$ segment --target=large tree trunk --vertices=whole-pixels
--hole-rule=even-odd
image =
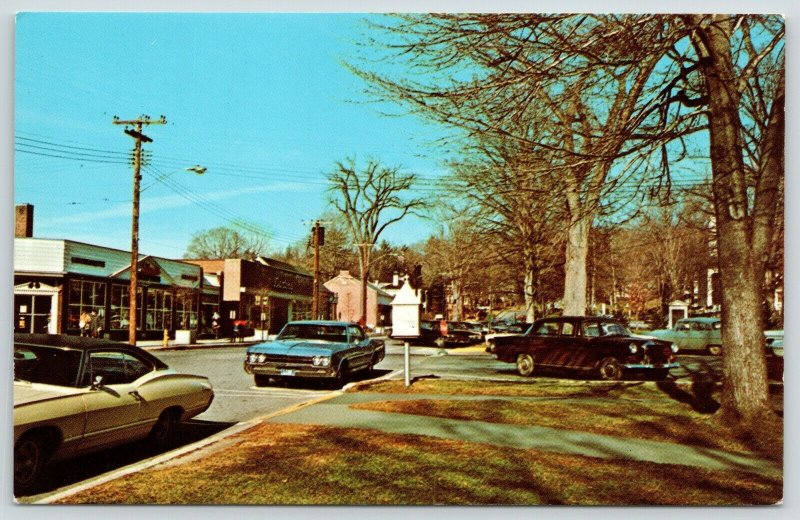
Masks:
[[[563,303],[563,315],[581,316],[585,315],[587,304],[587,258],[589,247],[589,235],[592,217],[588,215],[582,215],[577,218],[573,218],[567,232],[565,272],[565,283]]]
[[[764,300],[771,304],[762,310],[773,308],[774,288],[772,283],[767,283],[766,269],[774,249],[775,221],[778,214],[780,186],[784,173],[785,111],[785,96],[784,69],[782,68],[775,97],[772,105],[763,143],[761,147],[761,163],[759,167],[759,178],[754,199],[753,222],[753,242],[752,247],[756,280],[764,286]],[[762,325],[766,326],[770,316],[765,313],[762,317]]]
[[[739,96],[736,89],[730,52],[731,22],[716,16],[714,25],[704,27],[696,24],[696,38],[694,42],[699,54],[708,58],[701,63],[709,99],[709,122],[714,200],[718,241],[718,254],[722,293],[723,381],[722,415],[754,432],[769,413],[768,389],[761,322],[761,281],[756,279],[755,263],[751,249],[752,243],[748,220],[748,207],[743,159],[738,133],[742,127],[739,117]]]

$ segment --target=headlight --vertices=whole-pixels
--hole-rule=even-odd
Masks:
[[[678,353],[679,349],[677,345],[673,343],[670,346],[671,351],[674,353]]]
[[[330,365],[330,357],[326,356],[314,356],[312,361],[314,366],[319,366],[326,367]]]
[[[264,354],[259,354],[257,357],[257,361],[260,363],[264,363],[266,360],[266,355]]]
[[[629,350],[631,354],[636,354],[638,351],[638,345],[634,343],[630,343],[632,344],[629,344]]]

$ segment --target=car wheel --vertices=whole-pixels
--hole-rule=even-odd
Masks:
[[[255,386],[260,387],[264,387],[268,386],[269,382],[269,376],[264,375],[260,374],[255,374],[254,376],[254,380]]]
[[[343,362],[340,367],[337,374],[336,380],[337,386],[342,387],[347,384],[350,380],[351,376],[349,364],[347,362]]]
[[[706,348],[707,353],[714,356],[718,356],[722,353],[722,349],[721,345],[708,345]]]
[[[598,367],[600,378],[604,380],[611,380],[615,381],[621,379],[622,373],[622,366],[616,358],[610,357],[602,360]]]
[[[159,448],[164,448],[169,447],[176,441],[178,426],[178,413],[174,410],[164,410],[153,427],[149,435],[149,439],[152,444]]]
[[[42,435],[29,435],[23,437],[15,443],[14,452],[14,489],[16,493],[24,492],[32,488],[39,476],[47,458],[48,451],[48,443],[46,437]]]
[[[368,368],[367,372],[374,372],[375,370],[375,366],[380,362],[377,357],[379,357],[377,353],[373,354],[373,355],[369,365]]]
[[[533,375],[535,368],[535,362],[532,354],[522,353],[517,356],[516,366],[519,375],[527,377]]]

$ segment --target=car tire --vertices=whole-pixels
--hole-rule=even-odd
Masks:
[[[179,423],[178,418],[179,416],[177,410],[169,409],[162,412],[152,429],[148,437],[151,444],[159,448],[166,448],[170,447],[176,442]]]
[[[535,370],[535,362],[534,358],[531,354],[525,353],[521,353],[517,355],[516,365],[518,374],[525,377],[529,377],[532,376]]]
[[[254,377],[254,383],[256,387],[264,387],[268,386],[269,382],[269,376],[264,375],[260,374],[255,374]]]
[[[375,371],[375,367],[380,361],[378,360],[379,356],[378,353],[374,353],[372,356],[370,363],[367,370],[368,373],[372,373]]]
[[[47,459],[50,449],[48,440],[45,435],[37,434],[32,434],[21,437],[15,444],[14,449],[14,491],[17,494],[30,490],[36,482]]]
[[[707,345],[706,350],[708,354],[713,356],[717,356],[721,355],[722,351],[722,349],[721,345]]]
[[[348,362],[343,362],[340,367],[337,373],[336,380],[336,385],[341,388],[350,382],[351,376],[350,368]]]
[[[616,381],[622,378],[622,366],[616,358],[609,357],[603,359],[598,366],[598,372],[601,379],[609,381]]]

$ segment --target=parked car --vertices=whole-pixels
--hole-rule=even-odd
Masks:
[[[766,341],[765,340],[766,355],[767,372],[769,380],[784,381],[784,360],[783,356],[784,350],[784,342],[783,331],[765,331]]]
[[[660,379],[666,378],[670,369],[679,367],[675,357],[678,348],[669,342],[634,335],[620,323],[610,319],[593,317],[558,317],[536,320],[524,335],[497,337],[487,350],[499,360],[516,364],[517,372],[523,376],[533,375],[539,368],[565,369],[594,372],[603,380],[617,380],[627,373],[636,372],[648,372]]]
[[[717,356],[722,353],[721,322],[720,318],[701,317],[679,319],[671,329],[660,329],[646,333],[656,338],[671,342],[677,345],[680,352],[699,352]]]
[[[14,486],[18,493],[33,487],[45,464],[148,437],[156,444],[166,446],[174,440],[178,423],[202,413],[211,405],[214,395],[211,385],[206,377],[178,373],[150,353],[131,345],[111,341],[79,337],[41,334],[14,334]]]
[[[517,336],[523,335],[529,328],[531,325],[523,322],[508,323],[504,322],[497,322],[489,326],[488,333],[484,335],[485,342],[491,346],[494,344],[495,338]]]
[[[481,332],[473,330],[462,324],[464,322],[445,322],[444,327],[441,320],[424,320],[420,322],[420,333],[419,337],[408,340],[410,344],[424,346],[434,346],[442,348],[465,346],[476,344],[481,342],[483,338]]]
[[[349,381],[351,374],[356,371],[369,370],[382,361],[385,355],[385,348],[383,340],[368,337],[363,329],[356,323],[329,321],[297,321],[287,323],[274,340],[252,345],[246,352],[244,367],[246,372],[253,375],[256,386],[266,386],[270,379],[293,378],[320,378],[333,379],[342,385]]]
[[[454,330],[464,330],[473,333],[471,337],[475,342],[479,342],[483,341],[485,335],[489,328],[484,328],[483,324],[476,322],[456,321],[448,322],[448,332],[451,328]]]

